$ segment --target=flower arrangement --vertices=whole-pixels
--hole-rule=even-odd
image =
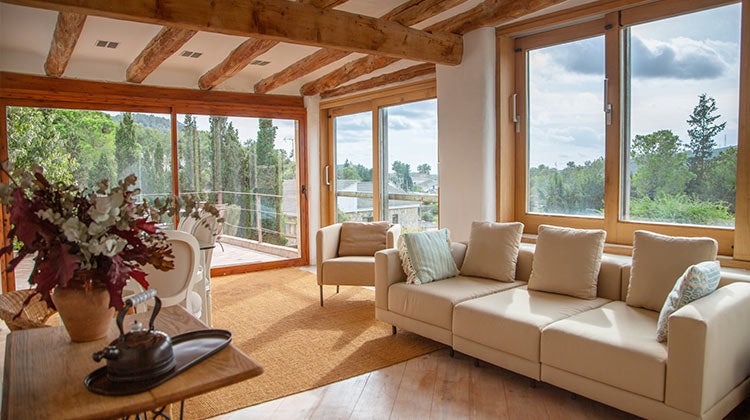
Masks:
[[[49,306],[55,308],[50,295],[56,286],[64,287],[108,288],[111,306],[118,310],[123,307],[122,291],[130,277],[148,289],[146,274],[139,268],[147,264],[165,272],[174,268],[173,256],[165,235],[156,225],[163,215],[172,216],[181,208],[182,203],[177,197],[172,200],[136,203],[135,198],[140,192],[135,186],[137,178],[133,174],[110,187],[108,180],[100,180],[94,190],[59,182],[53,184],[45,177],[41,168],[36,166],[27,171],[13,168],[5,162],[1,169],[9,176],[9,183],[0,183],[0,198],[9,210],[9,220],[12,226],[7,236],[11,244],[0,250],[0,255],[14,251],[14,242],[21,246],[16,255],[8,264],[7,271],[12,271],[26,256],[35,254],[35,265],[29,281]],[[195,201],[189,200],[188,206],[195,206]],[[75,276],[84,271],[88,276]],[[209,211],[218,213],[211,205]]]

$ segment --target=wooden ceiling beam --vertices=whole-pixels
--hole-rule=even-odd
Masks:
[[[427,27],[425,31],[446,31],[461,34],[486,26],[492,26],[518,18],[564,1],[565,0],[515,0],[511,1],[487,0],[479,5],[465,12]],[[316,80],[304,84],[300,90],[301,94],[306,96],[320,93],[330,90],[347,82],[392,64],[400,60],[386,57],[367,56],[346,64],[342,67]]]
[[[265,93],[298,79],[347,56],[350,52],[327,48],[320,50],[294,63],[283,70],[257,82],[254,87],[255,93]],[[459,5],[467,0],[410,0],[395,8],[381,17],[381,19],[391,20],[406,26],[411,26]]]
[[[363,81],[343,86],[327,91],[321,93],[321,98],[328,98],[347,94],[384,86],[389,84],[401,82],[413,79],[417,77],[433,74],[436,72],[436,66],[431,63],[425,63],[406,68],[395,72],[382,75]]]
[[[448,33],[433,33],[409,28],[399,23],[332,9],[321,9],[314,6],[286,0],[258,0],[239,2],[231,0],[181,0],[121,1],[103,2],[99,0],[2,0],[3,2],[33,7],[169,26],[174,26],[188,29],[337,49],[452,65],[460,64],[463,52],[462,37]]]
[[[83,28],[86,19],[86,15],[70,12],[59,12],[49,52],[44,66],[46,75],[52,77],[60,77],[64,72]]]
[[[212,89],[242,70],[254,59],[279,43],[272,41],[260,41],[254,38],[250,38],[231,52],[223,61],[203,75],[199,80],[199,88],[205,90]],[[346,2],[349,0],[300,0],[301,3],[311,5],[320,8],[333,8]],[[344,56],[349,54],[338,52]]]
[[[266,52],[279,43],[275,41],[250,38],[242,43],[229,54],[224,60],[200,77],[199,84],[200,89],[205,90],[211,89],[220,84],[245,68],[252,60]]]
[[[163,27],[158,34],[154,37],[129,66],[126,71],[126,81],[133,83],[140,83],[160,65],[168,58],[176,52],[197,33],[197,31],[186,29],[171,27]]]

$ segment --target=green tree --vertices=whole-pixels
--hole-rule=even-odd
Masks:
[[[732,214],[734,214],[735,210],[737,171],[737,146],[733,146],[728,148],[712,159],[711,164],[706,175],[706,185],[711,185],[701,196],[704,200],[725,203]]]
[[[714,187],[707,183],[707,173],[711,170],[713,151],[716,146],[714,139],[717,134],[724,130],[726,122],[717,125],[716,120],[722,116],[716,113],[718,109],[714,98],[708,96],[704,93],[699,96],[699,101],[686,123],[690,126],[688,130],[689,140],[688,148],[692,153],[688,161],[690,171],[696,176],[688,185],[687,191],[697,196],[702,196]]]
[[[428,164],[424,163],[417,166],[417,169],[418,173],[423,174],[429,174],[431,171],[431,166]]]
[[[669,130],[660,130],[647,135],[636,135],[631,144],[630,157],[636,168],[631,179],[631,193],[634,198],[647,197],[653,199],[661,195],[675,195],[684,193],[687,185],[696,176],[690,172],[687,163],[687,154],[681,148],[679,137],[674,134]]]
[[[410,170],[410,165],[399,161],[394,161],[392,164],[392,169],[395,174],[394,182],[403,190],[408,192],[413,190],[413,181],[411,177]]]
[[[362,179],[359,172],[351,162],[347,159],[344,164],[337,172],[337,179],[344,180],[348,180],[361,181]]]
[[[117,178],[123,178],[131,173],[136,173],[135,165],[138,161],[140,152],[136,142],[136,137],[133,119],[131,113],[125,113],[117,129],[115,139],[115,156],[117,164]]]
[[[280,154],[274,147],[277,128],[270,119],[260,119],[258,133],[255,148],[255,192],[262,194],[259,203],[255,203],[256,209],[260,213],[263,231],[263,241],[281,245],[286,244],[286,238],[282,235],[283,229],[283,216],[282,212],[283,192],[283,173],[280,163]]]

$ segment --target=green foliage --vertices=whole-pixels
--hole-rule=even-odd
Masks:
[[[423,174],[429,174],[431,171],[431,166],[428,164],[424,163],[417,166],[417,169],[418,173]]]
[[[410,169],[410,165],[399,161],[394,161],[392,164],[392,169],[394,173],[392,178],[396,185],[400,187],[403,191],[409,192],[413,190],[414,185],[413,181],[411,177]]]
[[[372,169],[367,169],[363,164],[358,164],[354,165],[347,159],[344,164],[344,165],[337,169],[336,174],[336,178],[342,180],[346,180],[363,181],[367,182],[372,181]]]
[[[704,93],[699,96],[699,102],[694,109],[687,122],[690,127],[688,134],[690,138],[688,149],[693,153],[689,160],[690,171],[696,176],[688,186],[688,192],[697,195],[701,195],[712,188],[707,177],[708,173],[711,169],[713,151],[716,146],[714,139],[726,126],[726,122],[719,124],[714,122],[722,116],[713,114],[718,110],[714,98],[708,96]]]
[[[564,169],[560,170],[542,165],[529,169],[529,210],[533,212],[559,214],[586,215],[601,215],[603,211],[604,193],[604,159],[600,158],[593,161],[588,161],[581,165],[577,165],[573,162],[569,162]]]
[[[630,214],[632,219],[637,220],[660,222],[703,225],[726,226],[732,226],[734,221],[734,215],[730,213],[729,208],[725,203],[705,201],[690,197],[685,194],[678,194],[672,195],[662,194],[654,199],[647,197],[630,200]]]
[[[133,119],[131,113],[125,113],[116,131],[115,142],[115,157],[117,164],[117,178],[123,178],[129,174],[137,172],[136,164],[140,156],[140,151],[136,141],[136,137]]]
[[[631,145],[630,157],[636,168],[631,180],[631,195],[636,198],[643,197],[653,198],[665,194],[679,194],[684,192],[687,185],[694,177],[687,165],[687,154],[681,150],[681,144],[678,136],[674,135],[670,130],[662,130],[646,135],[636,135]]]

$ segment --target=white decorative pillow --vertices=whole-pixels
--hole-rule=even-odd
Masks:
[[[632,266],[626,301],[629,306],[640,307],[659,312],[678,278],[682,275],[689,266],[705,261],[716,261],[718,245],[714,239],[702,237],[678,237],[662,235],[642,230],[634,232]]]
[[[720,269],[720,265],[718,261],[708,261],[690,266],[676,282],[674,287],[668,296],[660,313],[657,326],[657,341],[664,342],[668,340],[668,319],[670,315],[682,307],[702,297],[712,293],[718,286],[721,276]]]
[[[434,231],[407,233],[402,235],[404,247],[408,256],[408,260],[414,273],[413,278],[407,271],[407,283],[416,284],[421,284],[456,276],[458,271],[450,250],[450,241],[447,228]],[[407,260],[402,258],[402,264]]]
[[[528,284],[528,289],[568,295],[585,299],[595,299],[597,294],[597,282],[606,235],[606,231],[566,228],[547,225],[540,225],[532,265],[532,270]]]
[[[505,282],[514,282],[519,248],[524,225],[520,222],[504,223],[474,221],[471,227],[471,231],[465,258],[461,270],[462,274],[467,275],[487,278]]]

